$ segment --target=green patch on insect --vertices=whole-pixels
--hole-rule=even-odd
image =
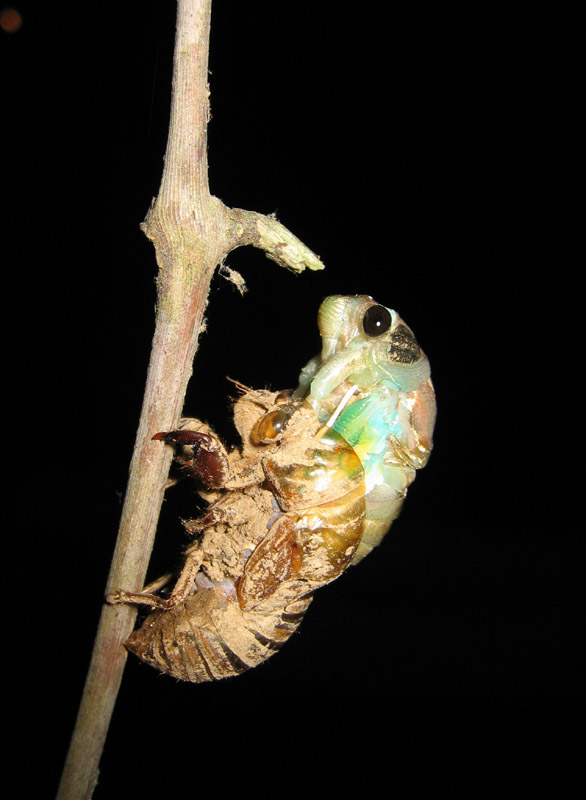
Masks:
[[[200,483],[202,495],[210,503],[201,517],[184,523],[193,538],[176,584],[168,595],[120,590],[107,598],[109,602],[143,605],[153,609],[125,646],[142,660],[179,679],[200,682],[236,675],[267,660],[295,632],[317,589],[333,581],[378,545],[399,513],[410,483],[430,457],[436,408],[429,363],[411,331],[396,312],[365,296],[333,296],[324,300],[317,314],[323,349],[301,371],[297,390],[281,392],[243,388],[234,408],[234,421],[242,445],[228,452],[209,426],[197,420],[185,419],[177,430],[155,434],[154,438],[174,447],[178,463]]]

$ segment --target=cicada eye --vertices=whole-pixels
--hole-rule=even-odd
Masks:
[[[276,439],[285,429],[293,413],[294,413],[298,405],[292,404],[282,406],[283,408],[274,410],[266,413],[256,422],[252,429],[250,436],[252,442],[257,445],[270,443]]]
[[[362,321],[364,333],[368,336],[373,337],[377,337],[385,333],[391,327],[392,319],[391,315],[388,309],[380,305],[372,305],[365,313]]]

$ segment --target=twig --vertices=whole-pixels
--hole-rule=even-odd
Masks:
[[[153,543],[171,457],[170,450],[150,441],[154,432],[173,429],[179,420],[196,350],[212,274],[233,248],[249,243],[264,250],[277,263],[295,271],[323,268],[319,259],[274,218],[239,209],[230,209],[209,193],[207,159],[208,84],[207,79],[211,0],[178,0],[171,117],[164,169],[159,194],[141,227],[155,246],[158,267],[156,324],[142,410],[116,546],[105,594],[120,587],[139,590],[143,586]],[[97,781],[99,763],[126,660],[123,644],[134,626],[136,611],[129,605],[104,606],[79,711],[57,797],[61,800],[89,800]]]

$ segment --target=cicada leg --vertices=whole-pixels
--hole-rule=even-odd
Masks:
[[[112,605],[119,604],[126,604],[146,606],[151,608],[164,609],[168,610],[182,603],[188,595],[192,593],[195,577],[201,566],[203,558],[201,549],[191,549],[187,557],[182,571],[169,597],[165,598],[153,593],[167,583],[171,576],[165,576],[148,585],[140,592],[131,592],[120,589],[106,596],[106,602]]]
[[[183,470],[199,480],[206,488],[211,490],[223,487],[229,478],[231,472],[227,452],[218,437],[210,431],[192,429],[185,427],[173,431],[155,433],[152,439],[163,441],[175,448],[175,459],[181,466]]]
[[[175,448],[175,459],[184,471],[198,480],[208,492],[214,492],[221,489],[239,489],[253,485],[263,479],[261,453],[252,456],[242,457],[237,451],[231,454],[236,458],[231,458],[223,444],[211,428],[197,419],[182,419],[180,429],[155,434],[152,438],[167,443]]]

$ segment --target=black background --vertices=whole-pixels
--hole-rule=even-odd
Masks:
[[[228,375],[252,386],[293,387],[301,365],[320,348],[314,315],[324,295],[362,292],[401,312],[430,358],[439,408],[434,455],[413,486],[401,517],[377,553],[317,596],[298,634],[270,662],[234,680],[201,686],[176,683],[130,658],[106,746],[96,799],[135,796],[195,797],[246,791],[318,793],[356,785],[363,793],[428,786],[478,796],[489,790],[563,787],[577,766],[583,687],[580,532],[569,479],[580,466],[580,404],[574,347],[566,325],[573,288],[563,259],[552,255],[560,241],[552,223],[563,197],[554,188],[562,154],[557,29],[546,13],[505,4],[460,8],[427,2],[364,3],[357,9],[322,0],[309,3],[215,3],[212,18],[209,149],[211,191],[229,205],[273,213],[325,261],[326,271],[294,277],[250,248],[233,252],[227,264],[243,274],[249,289],[243,298],[217,274],[185,409],[230,436]],[[160,180],[167,131],[175,6],[171,0],[120,3],[19,3],[25,21],[19,33],[1,35],[3,94],[2,142],[4,319],[10,408],[5,418],[7,466],[16,479],[5,504],[5,662],[22,702],[15,740],[29,762],[21,787],[51,797],[55,791],[82,689],[115,538],[141,400],[154,319],[156,265],[152,248],[139,229]],[[178,520],[190,499],[179,492],[166,503],[151,576],[177,565],[184,538]]]

